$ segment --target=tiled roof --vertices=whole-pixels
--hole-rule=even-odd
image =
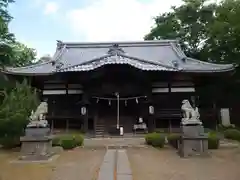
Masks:
[[[145,71],[176,71],[204,73],[230,71],[234,69],[234,65],[232,64],[223,65],[204,62],[187,57],[177,44],[177,41],[171,40],[155,40],[151,41],[129,42],[115,42],[93,43],[65,43],[58,41],[55,55],[53,57],[51,62],[40,63],[35,65],[17,68],[6,68],[6,73],[25,75],[43,75],[57,72],[80,71],[89,71],[108,64],[126,64]]]

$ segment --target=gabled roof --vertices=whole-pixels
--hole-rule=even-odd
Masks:
[[[204,62],[186,56],[180,48],[177,41],[173,40],[155,40],[151,41],[129,42],[115,42],[93,43],[70,43],[58,41],[56,51],[51,61],[24,67],[16,68],[12,68],[8,67],[5,69],[5,73],[24,75],[42,75],[51,74],[59,72],[80,71],[89,71],[108,64],[126,64],[144,71],[171,71],[194,72],[202,73],[221,72],[230,71],[235,68],[233,64],[217,64]]]

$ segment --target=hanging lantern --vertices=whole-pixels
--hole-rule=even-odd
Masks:
[[[153,106],[149,106],[149,114],[154,114],[154,107]]]
[[[125,100],[125,106],[127,106],[127,100]]]
[[[111,100],[109,100],[109,107],[111,104]]]
[[[136,102],[138,105],[138,98],[136,98]]]
[[[81,107],[81,114],[84,115],[85,115],[87,111],[86,107]]]

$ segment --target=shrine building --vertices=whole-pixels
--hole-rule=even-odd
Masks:
[[[29,66],[12,68],[13,67],[5,67],[4,74],[19,80],[26,78],[30,80],[32,86],[39,89],[41,100],[47,101],[48,105],[48,113],[47,118],[52,130],[64,129],[65,130],[72,129],[81,130],[93,135],[100,136],[107,134],[111,134],[112,130],[117,127],[123,127],[125,133],[133,133],[133,126],[139,123],[139,118],[146,124],[148,131],[153,131],[157,129],[162,129],[166,131],[173,131],[179,128],[181,117],[181,104],[182,100],[187,99],[191,102],[192,106],[199,106],[200,118],[206,126],[210,127],[216,125],[218,120],[218,109],[214,95],[214,91],[209,91],[209,95],[202,93],[202,89],[212,86],[216,80],[226,79],[234,72],[235,66],[232,64],[216,64],[202,61],[186,56],[179,46],[178,41],[172,40],[155,40],[151,41],[129,42],[79,43],[57,41],[56,51],[51,60],[37,63]]]

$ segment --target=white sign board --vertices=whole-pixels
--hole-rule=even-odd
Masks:
[[[227,126],[231,124],[230,119],[230,117],[229,108],[221,108],[220,112],[221,114],[221,121],[222,125]]]

